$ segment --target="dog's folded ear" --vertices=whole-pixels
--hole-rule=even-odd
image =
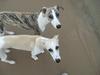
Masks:
[[[64,8],[62,6],[56,5],[53,7],[59,11],[60,9],[64,10]]]
[[[47,10],[47,9],[48,8],[44,7],[39,11],[42,12],[45,14]]]

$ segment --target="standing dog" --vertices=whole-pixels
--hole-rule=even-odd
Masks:
[[[64,8],[57,6],[53,6],[55,7],[48,7],[50,8],[44,7],[42,7],[41,11],[39,13],[29,12],[11,12],[3,11],[5,12],[0,12],[0,33],[4,35],[5,33],[10,34],[14,34],[14,32],[7,31],[5,28],[5,24],[6,25],[10,26],[9,25],[20,27],[23,28],[27,30],[29,30],[33,29],[34,30],[34,34],[40,34],[40,32],[43,32],[48,24],[51,23],[52,24],[54,28],[58,29],[61,28],[61,24],[59,20],[59,9],[62,8],[62,9]]]
[[[0,39],[0,55],[1,61],[11,64],[15,64],[15,61],[9,60],[7,60],[7,54],[5,53],[9,52],[8,48],[21,49],[19,50],[31,51],[31,56],[34,60],[38,60],[38,59],[37,55],[45,52],[43,51],[46,50],[50,53],[50,54],[55,62],[59,63],[61,59],[59,52],[59,42],[58,35],[57,35],[52,38],[46,38],[41,36],[35,35],[11,35],[7,36],[1,36]]]

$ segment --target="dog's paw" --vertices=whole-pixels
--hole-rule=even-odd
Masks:
[[[44,50],[42,50],[41,53],[44,53]]]
[[[38,58],[37,56],[32,56],[32,57],[35,61],[39,59]]]
[[[5,52],[8,53],[11,51],[7,49],[6,48]]]
[[[10,32],[7,34],[14,35],[15,35],[15,32]]]
[[[12,60],[7,63],[11,64],[15,64],[16,62]]]
[[[7,63],[11,64],[15,64],[16,62],[12,60],[2,59],[1,60],[1,61]]]
[[[68,73],[63,73],[60,75],[68,75]]]
[[[14,35],[16,33],[11,31],[6,31],[6,33],[10,35]]]

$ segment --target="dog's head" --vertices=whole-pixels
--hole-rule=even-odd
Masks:
[[[42,31],[44,31],[47,24],[51,23],[52,26],[56,29],[57,29],[61,28],[61,24],[59,20],[59,15],[60,17],[59,13],[60,14],[59,10],[60,8],[63,9],[63,8],[58,6],[57,4],[56,6],[48,8],[47,7],[43,7],[41,10],[39,16],[38,14],[38,19],[37,19],[39,27],[41,30]]]
[[[62,60],[61,59],[59,51],[59,42],[58,35],[55,36],[51,39],[47,39],[49,40],[45,41],[44,45],[46,50],[49,52],[55,62],[58,63]]]

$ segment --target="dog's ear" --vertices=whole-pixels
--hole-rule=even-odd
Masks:
[[[60,9],[64,10],[64,8],[62,6],[56,5],[53,7],[59,11]]]
[[[47,10],[47,9],[48,8],[44,7],[39,11],[42,12],[45,14]]]

